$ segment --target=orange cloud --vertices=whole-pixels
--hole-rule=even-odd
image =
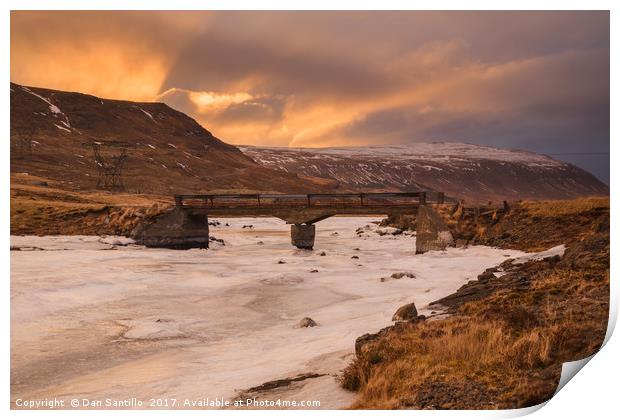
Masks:
[[[208,21],[209,15],[172,12],[167,13],[149,12],[46,12],[12,11],[11,16],[11,80],[21,84],[88,93],[103,97],[142,101],[151,101],[155,99],[175,58],[174,49],[198,32]]]

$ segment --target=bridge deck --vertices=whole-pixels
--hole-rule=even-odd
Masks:
[[[315,194],[216,194],[194,195],[175,195],[176,206],[193,212],[217,216],[235,216],[278,217],[290,223],[312,223],[330,216],[339,215],[395,214],[416,212],[418,207],[425,204],[439,204],[444,202],[444,196],[442,192],[419,192],[371,193]]]

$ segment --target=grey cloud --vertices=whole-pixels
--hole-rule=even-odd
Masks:
[[[263,97],[242,102],[236,104],[232,104],[220,111],[209,114],[205,114],[205,116],[217,121],[220,124],[241,124],[249,122],[270,123],[274,123],[281,120],[286,102],[285,98],[281,97]]]

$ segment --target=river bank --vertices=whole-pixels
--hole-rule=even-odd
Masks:
[[[520,408],[538,404],[552,397],[559,381],[562,363],[588,357],[600,348],[607,328],[609,301],[609,200],[604,198],[562,201],[520,203],[500,218],[490,212],[485,218],[476,219],[463,217],[456,211],[445,210],[444,216],[454,236],[462,244],[481,244],[519,249],[532,252],[551,249],[556,252],[544,252],[534,259],[509,259],[480,273],[476,279],[462,286],[455,292],[433,303],[444,308],[453,316],[432,322],[404,323],[382,329],[357,355],[356,359],[348,366],[342,381],[344,388],[358,392],[353,408],[476,409]]]

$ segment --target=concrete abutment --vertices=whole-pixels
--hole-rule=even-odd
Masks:
[[[418,209],[418,214],[416,220],[416,254],[419,254],[435,250],[444,250],[453,244],[454,240],[452,235],[446,223],[432,206],[424,205],[420,205]]]
[[[131,236],[138,244],[145,245],[146,247],[180,249],[201,248],[208,248],[209,240],[209,233],[208,216],[205,214],[197,214],[175,207],[170,211],[158,216],[154,219],[143,222],[134,229]]]

